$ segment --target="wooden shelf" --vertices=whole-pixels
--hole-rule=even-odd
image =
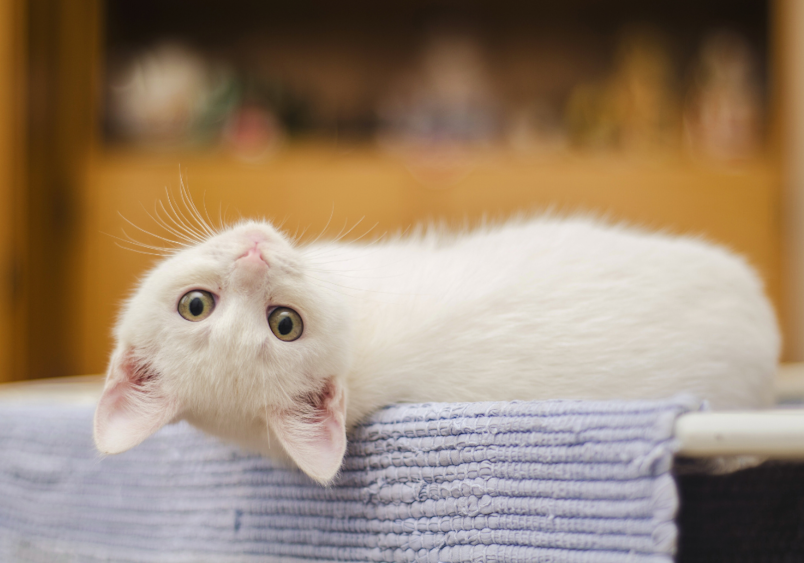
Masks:
[[[103,370],[110,345],[109,331],[119,304],[154,258],[120,249],[109,235],[122,236],[121,228],[145,242],[148,238],[127,224],[117,213],[146,230],[158,229],[147,213],[168,189],[178,192],[180,170],[197,204],[205,204],[214,221],[221,215],[230,221],[240,217],[263,217],[282,223],[291,234],[304,232],[302,240],[316,237],[330,223],[324,236],[331,236],[363,219],[347,238],[359,237],[376,224],[367,238],[390,231],[403,230],[416,223],[436,219],[458,224],[477,222],[482,218],[502,219],[516,213],[538,213],[547,210],[561,214],[584,213],[655,230],[694,234],[725,244],[745,255],[765,277],[770,294],[778,304],[779,252],[779,177],[771,159],[760,159],[733,167],[695,161],[676,155],[631,157],[612,155],[555,154],[542,156],[499,150],[430,153],[392,152],[369,146],[344,147],[322,144],[291,145],[258,162],[247,162],[221,152],[151,152],[127,150],[95,150],[89,161],[86,201],[86,238],[83,273],[83,317],[79,323],[81,363],[89,372]]]
[[[767,158],[730,166],[695,161],[678,156],[631,157],[564,153],[541,157],[500,150],[418,154],[385,151],[370,147],[343,148],[314,144],[288,147],[259,162],[247,162],[222,153],[150,153],[130,151],[97,152],[90,162],[90,175],[102,229],[116,234],[123,223],[114,211],[118,210],[139,225],[148,219],[141,206],[152,208],[155,201],[164,197],[166,187],[177,191],[181,172],[196,200],[205,200],[211,215],[217,216],[220,208],[228,209],[228,217],[264,217],[285,223],[292,232],[297,224],[315,237],[333,214],[331,227],[363,217],[368,226],[378,222],[377,232],[407,228],[413,223],[434,219],[459,222],[552,210],[562,214],[587,213],[648,228],[703,235],[729,245],[748,256],[763,271],[773,269],[770,248],[776,244],[779,182],[777,167]]]

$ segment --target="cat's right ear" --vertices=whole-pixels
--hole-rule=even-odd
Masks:
[[[94,438],[97,449],[104,454],[115,454],[123,452],[139,444],[177,416],[179,409],[177,401],[167,396],[163,391],[159,375],[145,362],[130,350],[117,350],[112,358],[103,393],[95,412],[94,423]]]

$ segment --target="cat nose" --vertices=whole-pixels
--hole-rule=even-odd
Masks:
[[[244,253],[238,257],[237,261],[243,260],[249,262],[268,264],[258,247],[258,243],[255,243],[254,246],[249,249]]]

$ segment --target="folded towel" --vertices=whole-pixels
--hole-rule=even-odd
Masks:
[[[184,423],[166,427],[145,443],[119,456],[100,458],[91,441],[92,409],[84,406],[5,406],[0,409],[0,562],[224,562],[369,561],[626,562],[671,562],[676,543],[677,490],[669,471],[675,446],[672,434],[675,417],[696,406],[692,400],[678,399],[646,402],[584,402],[574,401],[401,405],[381,410],[351,434],[348,453],[336,484],[324,489],[297,471],[208,438]]]

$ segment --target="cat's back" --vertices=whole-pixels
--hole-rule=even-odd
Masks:
[[[356,302],[358,347],[373,371],[389,370],[399,379],[412,369],[442,373],[444,400],[480,400],[471,389],[488,399],[533,398],[629,398],[664,397],[685,390],[711,399],[720,408],[760,406],[771,400],[770,379],[774,373],[779,349],[779,336],[773,311],[757,275],[742,258],[722,248],[694,238],[656,234],[580,219],[538,219],[517,221],[464,233],[435,232],[352,250],[351,266],[365,277],[342,282],[363,289]],[[494,373],[494,386],[482,379]]]
[[[368,289],[408,289],[414,292],[470,289],[470,293],[491,293],[501,288],[522,285],[521,291],[577,288],[583,297],[583,289],[602,286],[628,287],[630,293],[643,292],[647,295],[665,295],[669,292],[704,293],[713,289],[728,290],[731,296],[764,301],[764,292],[761,280],[743,258],[722,247],[697,238],[657,233],[580,218],[563,219],[538,218],[529,220],[517,220],[464,232],[454,232],[444,228],[435,228],[413,236],[369,245],[344,246],[331,266],[346,273],[369,272],[360,282]]]

